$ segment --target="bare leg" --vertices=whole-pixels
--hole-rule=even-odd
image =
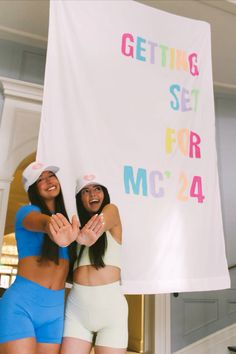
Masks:
[[[102,346],[95,346],[95,354],[126,354],[126,348],[113,348]]]
[[[33,338],[25,338],[7,342],[2,344],[0,344],[0,354],[37,354],[37,344],[35,338],[31,337]]]
[[[37,354],[59,354],[60,350],[60,344],[44,343],[37,343]]]
[[[91,349],[93,344],[87,341],[75,338],[69,337],[64,337],[63,340],[61,348],[60,354],[90,354]]]

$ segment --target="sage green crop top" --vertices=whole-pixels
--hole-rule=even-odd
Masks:
[[[106,231],[107,239],[107,246],[103,260],[106,266],[107,265],[115,266],[119,268],[121,267],[121,244],[118,243],[113,237],[109,231]],[[80,266],[91,265],[91,263],[89,257],[89,247],[85,247],[82,254],[82,255],[78,265],[76,260],[74,266],[74,270]],[[77,249],[77,255],[79,254],[80,248],[79,246]]]

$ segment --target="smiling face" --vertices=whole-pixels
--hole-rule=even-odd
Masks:
[[[85,186],[81,191],[81,200],[84,207],[89,213],[97,213],[100,208],[104,199],[104,193],[102,188],[100,185],[92,184],[91,185]]]
[[[52,200],[56,197],[57,197],[60,192],[60,184],[56,176],[53,172],[49,171],[44,171],[40,176],[37,181],[37,186],[39,194],[45,201],[46,202]]]

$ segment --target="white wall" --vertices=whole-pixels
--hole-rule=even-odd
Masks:
[[[224,227],[228,263],[229,265],[236,264],[236,97],[223,97],[216,97],[216,133],[218,153],[218,158],[220,181],[222,208]]]
[[[228,326],[236,323],[236,268],[230,270],[231,282],[231,289],[212,292],[182,293],[176,298],[171,296],[171,332],[172,352],[179,350]],[[222,210],[226,248],[227,257],[229,265],[236,264],[236,156],[236,95],[218,95],[215,98],[216,120],[216,137],[218,157],[218,162],[221,196]],[[214,353],[213,347],[207,349],[209,342],[205,338],[197,348],[195,345],[189,347],[187,353]],[[226,332],[228,337],[229,335],[226,329],[223,333],[223,339]],[[203,345],[207,351],[201,352]],[[226,352],[222,351],[220,354]]]

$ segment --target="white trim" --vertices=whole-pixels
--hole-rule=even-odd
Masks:
[[[170,294],[162,294],[160,295],[155,295],[155,339],[154,337],[155,343],[155,354],[171,354],[170,347],[171,340],[170,325],[171,324],[170,317]]]
[[[10,184],[12,180],[12,178],[8,179],[0,179],[0,254],[1,256],[2,243],[5,225],[7,209],[8,199],[10,188]]]
[[[47,37],[42,36],[27,32],[18,30],[5,26],[0,25],[0,38],[7,40],[8,40],[21,43],[26,45],[43,48],[45,49],[47,46]]]
[[[0,77],[0,87],[2,87],[4,97],[16,97],[22,100],[24,99],[36,101],[40,103],[42,103],[43,93],[43,86],[37,84],[16,80],[3,77]]]
[[[236,10],[235,1],[232,0],[220,1],[204,0],[200,0],[200,2],[204,4],[209,6],[210,7],[216,8],[222,11],[232,14],[232,15],[236,15]]]
[[[214,85],[214,92],[216,93],[233,94],[235,95],[236,93],[236,85],[234,84],[228,84],[221,82],[216,82],[215,80]]]
[[[27,156],[36,150],[38,133],[41,111],[43,92],[43,86],[2,77],[0,77],[0,88],[3,94],[4,98],[0,123],[0,151],[2,152],[0,155],[0,237],[0,250],[2,242],[9,195],[10,185],[14,172],[21,161]],[[27,132],[23,131],[26,123],[27,121]]]
[[[19,36],[25,37],[36,40],[42,41],[46,43],[47,43],[47,38],[42,36],[38,35],[32,33],[19,30],[14,29],[9,27],[0,25],[0,31],[2,31],[13,34]]]

